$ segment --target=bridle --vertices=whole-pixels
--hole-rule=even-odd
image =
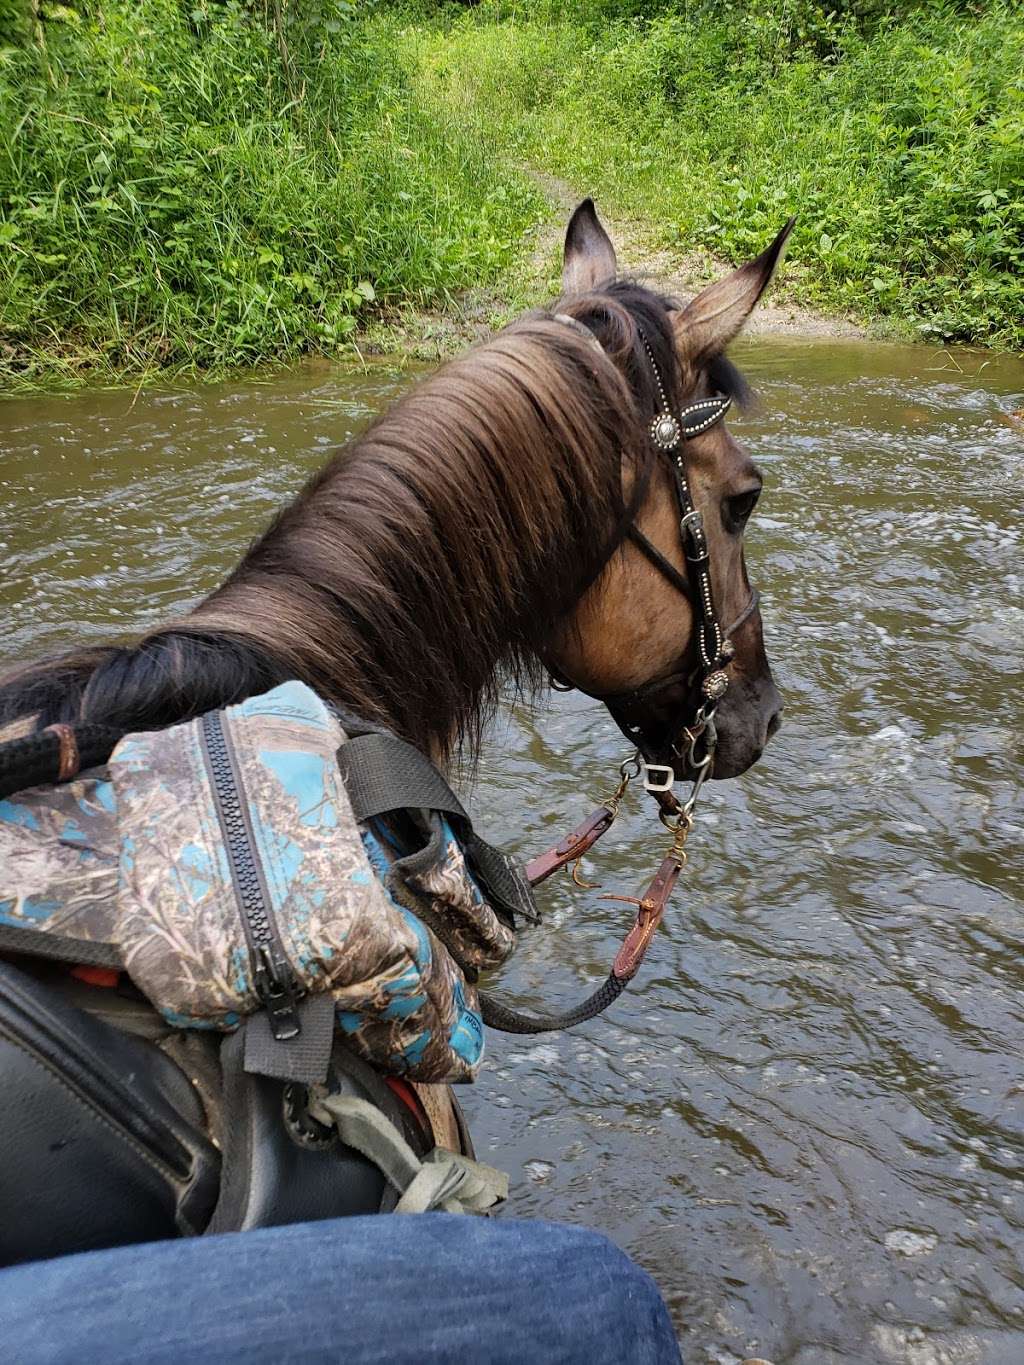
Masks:
[[[677,419],[671,410],[664,383],[648,339],[641,330],[640,338],[657,387],[659,406],[647,429],[652,445],[667,458],[678,508],[681,546],[688,573],[684,575],[632,522],[626,533],[656,569],[691,603],[696,623],[697,664],[623,692],[600,694],[577,688],[605,705],[613,719],[640,756],[645,774],[645,788],[653,793],[670,792],[675,780],[671,759],[682,759],[701,782],[712,766],[717,737],[713,716],[730,683],[726,669],[735,652],[730,636],[756,611],[761,595],[754,589],[741,614],[723,631],[714,604],[709,546],[702,513],[695,507],[683,454],[684,444],[714,427],[728,412],[732,399],[721,394],[683,406]],[[639,716],[659,695],[682,691],[682,706],[655,739],[646,733]],[[594,332],[567,314],[555,314],[556,320],[571,327],[604,352]],[[553,672],[551,681],[556,690],[574,690],[577,685]]]
[[[686,405],[674,416],[651,346],[641,330],[640,338],[656,384],[660,406],[646,429],[652,443],[669,461],[679,514],[679,532],[687,571],[685,575],[632,523],[626,533],[663,576],[692,603],[696,625],[697,664],[621,693],[600,694],[578,689],[602,702],[635,750],[619,766],[619,782],[612,794],[564,839],[526,866],[527,880],[535,886],[571,863],[574,883],[587,889],[578,872],[580,859],[612,825],[630,782],[643,775],[643,786],[659,803],[659,818],[672,835],[672,844],[642,898],[606,894],[604,898],[636,905],[637,919],[622,943],[607,980],[576,1008],[554,1015],[527,1016],[482,995],[485,1022],[508,1032],[537,1033],[571,1027],[602,1012],[618,996],[636,972],[659,924],[672,891],[687,860],[686,846],[699,793],[713,766],[717,737],[714,715],[730,684],[726,668],[735,653],[730,637],[757,609],[760,595],[754,590],[740,615],[723,630],[715,609],[711,575],[710,551],[702,513],[695,507],[683,454],[683,445],[721,422],[732,403],[723,393]],[[638,717],[658,695],[679,689],[684,696],[678,712],[666,725],[664,735],[652,741]],[[692,777],[689,795],[682,802],[674,795],[675,773],[672,759],[683,759]],[[596,335],[577,319],[559,312],[554,319],[571,328],[605,354]],[[577,686],[568,679],[552,673],[552,685],[558,690],[572,690]]]

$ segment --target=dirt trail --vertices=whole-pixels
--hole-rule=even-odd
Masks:
[[[531,168],[525,168],[550,203],[549,217],[533,230],[534,243],[505,289],[485,288],[464,291],[443,308],[423,310],[410,307],[397,309],[376,318],[358,335],[359,350],[379,354],[400,354],[423,360],[440,360],[487,336],[528,307],[545,304],[559,292],[559,259],[566,222],[581,196],[567,182]],[[729,270],[729,265],[703,251],[686,252],[655,245],[653,227],[642,219],[612,217],[597,207],[614,243],[622,270],[646,280],[667,293],[684,299]],[[768,300],[759,305],[745,331],[747,335],[786,334],[801,338],[856,337],[865,335],[864,328],[849,319],[823,315],[786,299],[784,268],[781,282],[773,285]]]

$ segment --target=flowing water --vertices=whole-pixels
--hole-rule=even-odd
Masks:
[[[701,805],[687,873],[639,979],[606,1017],[572,1033],[527,1040],[492,1036],[482,1079],[465,1100],[480,1152],[512,1172],[512,1213],[572,1220],[605,1230],[653,1272],[668,1299],[691,1364],[762,1355],[781,1365],[900,1362],[916,1365],[1017,1365],[1024,1360],[1024,966],[1021,659],[1024,654],[1021,499],[1024,464],[1024,365],[1014,360],[869,344],[757,340],[742,357],[763,398],[763,411],[736,424],[768,478],[748,539],[752,575],[763,589],[769,647],[787,703],[786,723],[761,765],[738,781],[714,785]],[[82,638],[101,638],[178,611],[215,583],[306,471],[410,382],[409,375],[309,369],[269,380],[189,391],[17,400],[0,407],[4,656],[14,660]],[[623,744],[596,704],[573,695],[505,712],[492,734],[471,798],[481,828],[526,854],[551,842],[608,790]],[[544,888],[545,925],[528,933],[499,985],[522,1006],[571,1004],[606,973],[628,910],[560,879]],[[587,864],[609,890],[635,895],[661,858],[663,838],[638,798]]]

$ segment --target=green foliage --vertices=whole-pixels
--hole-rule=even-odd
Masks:
[[[469,6],[406,0],[0,0],[0,375],[24,383],[63,375],[140,373],[156,365],[218,369],[342,345],[366,310],[391,302],[428,303],[484,281],[511,281],[526,229],[544,209],[521,169],[526,162],[657,226],[665,240],[739,260],[761,248],[791,212],[798,215],[790,275],[806,300],[943,339],[1024,345],[1024,12],[1009,0],[994,0],[967,16],[954,0],[903,0],[898,21],[880,0],[503,0]]]
[[[524,8],[542,17],[499,21],[496,4],[457,24],[442,39],[421,41],[420,62],[437,107],[469,110],[496,146],[598,194],[606,204],[658,224],[667,241],[708,247],[734,261],[760,250],[792,212],[799,218],[790,252],[805,299],[891,322],[926,337],[1024,346],[1024,13],[999,0],[967,19],[952,4],[922,4],[898,22],[880,17],[867,2],[853,6],[870,24],[843,22],[809,0],[723,0],[705,5],[644,6],[644,22],[569,23],[540,1]]]
[[[332,349],[355,327],[357,314],[376,300],[429,300],[498,274],[513,256],[525,224],[539,208],[535,191],[499,170],[461,120],[418,106],[397,56],[397,29],[386,18],[357,23],[345,0],[308,0],[289,6],[184,0],[94,0],[45,19],[45,35],[9,32],[0,59],[0,373],[22,380],[63,373],[143,371],[153,365],[216,368],[287,357],[309,348]]]

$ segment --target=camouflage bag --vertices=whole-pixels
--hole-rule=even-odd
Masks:
[[[412,822],[420,847],[408,858],[409,814],[405,813],[405,846],[383,818],[357,823],[337,762],[348,739],[340,721],[306,685],[292,681],[256,698],[163,730],[129,734],[117,745],[108,764],[61,786],[33,788],[0,803],[0,865],[5,868],[0,924],[26,931],[26,946],[50,936],[55,955],[81,962],[105,960],[97,950],[109,944],[134,983],[175,1026],[228,1031],[247,1024],[246,1069],[302,1081],[321,1079],[336,1028],[358,1054],[384,1071],[427,1082],[472,1080],[483,1053],[483,1030],[475,984],[477,973],[503,963],[516,944],[512,927],[483,897],[448,818],[425,809]]]

